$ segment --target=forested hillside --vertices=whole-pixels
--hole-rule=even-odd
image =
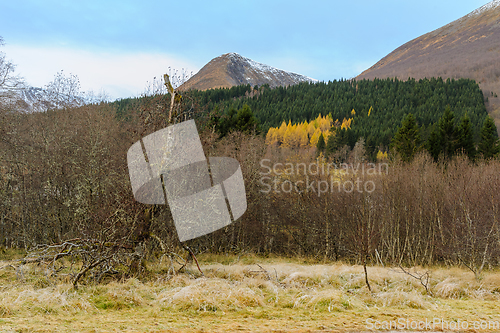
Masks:
[[[482,93],[476,82],[468,79],[450,80],[432,78],[428,79],[401,81],[397,79],[345,80],[314,83],[303,83],[292,86],[271,89],[267,86],[255,87],[248,85],[238,86],[228,89],[216,89],[204,91],[191,91],[185,94],[195,103],[209,112],[215,112],[222,116],[229,114],[231,110],[238,110],[247,104],[259,121],[262,132],[266,134],[270,127],[279,127],[283,121],[295,123],[316,119],[318,115],[331,115],[332,120],[350,118],[354,109],[356,116],[347,141],[352,148],[360,137],[364,138],[370,153],[380,146],[388,147],[392,138],[406,114],[412,113],[422,128],[422,135],[425,140],[429,134],[429,125],[436,123],[443,114],[446,107],[450,106],[458,122],[467,113],[472,125],[476,141],[487,114]],[[130,105],[131,100],[119,101],[121,113]]]

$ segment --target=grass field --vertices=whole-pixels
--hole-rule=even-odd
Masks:
[[[49,280],[39,268],[25,266],[22,280],[13,268],[5,267],[0,270],[0,332],[246,332],[329,332],[366,331],[389,328],[409,329],[414,328],[437,331],[500,332],[500,272],[486,272],[480,281],[475,280],[473,273],[461,268],[413,268],[412,272],[430,271],[430,296],[419,281],[395,268],[376,266],[367,268],[372,292],[365,287],[363,267],[337,263],[321,263],[297,259],[223,256],[199,255],[204,277],[193,266],[188,269],[189,274],[183,273],[169,278],[161,272],[166,270],[160,263],[152,263],[147,267],[152,273],[141,279],[134,278],[97,285],[86,285],[74,290],[68,280]],[[9,263],[5,260],[0,263],[0,268]],[[423,326],[426,320],[429,326]]]

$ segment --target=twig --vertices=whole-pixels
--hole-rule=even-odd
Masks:
[[[409,271],[405,270],[400,264],[399,267],[402,271],[404,273],[420,281],[421,284],[429,295],[433,296],[433,294],[431,290],[429,285],[430,281],[430,274],[428,270],[424,273],[417,273],[413,274]]]
[[[111,258],[112,257],[111,255],[106,257],[105,257],[98,260],[92,264],[88,266],[84,269],[79,272],[75,278],[73,282],[74,289],[75,289],[79,288],[77,286],[78,281],[86,272],[102,263],[103,262]]]

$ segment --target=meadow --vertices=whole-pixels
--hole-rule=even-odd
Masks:
[[[0,332],[229,332],[355,332],[393,329],[462,332],[500,332],[500,271],[484,271],[479,281],[471,271],[460,267],[414,267],[404,272],[398,267],[371,266],[367,268],[372,291],[365,286],[363,266],[307,258],[263,257],[249,254],[245,256],[202,254],[198,256],[204,276],[192,264],[180,272],[170,274],[163,260],[150,260],[141,276],[110,280],[99,284],[86,283],[77,289],[63,275],[52,278],[44,270],[43,266],[25,265],[13,270],[14,260],[1,260],[0,268]],[[429,281],[426,289],[416,277],[428,272]]]

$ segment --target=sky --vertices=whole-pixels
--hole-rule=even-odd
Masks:
[[[451,22],[486,4],[489,0],[421,0],[417,1],[397,0],[320,1],[270,0],[214,0],[210,1],[132,0],[17,0],[0,2],[0,34],[5,43],[0,49],[12,63],[16,64],[16,71],[30,86],[43,87],[53,80],[57,72],[77,75],[83,90],[107,94],[111,100],[139,96],[144,93],[155,77],[161,78],[170,68],[194,74],[213,58],[229,52],[235,52],[259,62],[281,69],[301,74],[323,81],[355,77],[401,45]]]

